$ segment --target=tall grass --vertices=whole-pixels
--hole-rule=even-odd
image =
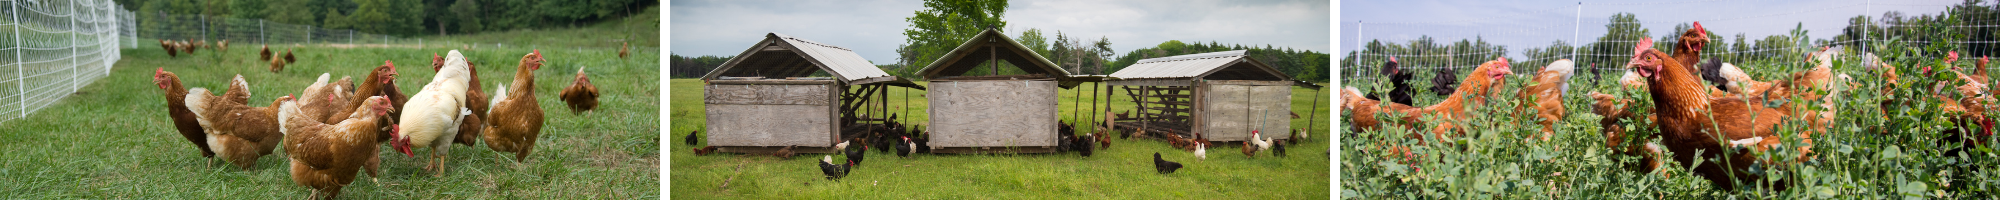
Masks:
[[[1917,45],[1886,41],[1870,48],[1897,68],[1903,86],[1882,94],[1888,78],[1876,71],[1864,69],[1857,53],[1847,53],[1834,63],[1834,73],[1852,76],[1854,81],[1831,86],[1839,92],[1835,105],[1838,116],[1827,132],[1811,135],[1814,160],[1789,166],[1758,166],[1752,173],[1764,175],[1762,180],[1744,180],[1736,190],[1721,190],[1684,167],[1696,163],[1669,162],[1658,171],[1637,170],[1638,158],[1615,153],[1619,150],[1607,147],[1598,116],[1589,111],[1592,100],[1583,95],[1595,91],[1635,100],[1635,110],[1651,110],[1651,97],[1646,92],[1616,87],[1619,72],[1609,72],[1593,83],[1588,75],[1579,75],[1563,101],[1569,116],[1559,122],[1553,140],[1523,142],[1525,136],[1539,132],[1531,118],[1510,118],[1512,109],[1527,102],[1516,98],[1496,98],[1487,106],[1472,110],[1466,136],[1456,140],[1419,145],[1403,137],[1412,132],[1398,129],[1363,132],[1346,131],[1342,144],[1348,152],[1341,157],[1342,197],[1359,199],[1492,198],[1603,198],[1607,199],[1652,198],[1678,199],[1703,198],[1759,199],[1882,198],[1989,198],[2000,186],[2000,174],[1988,169],[1999,164],[1991,147],[1977,146],[1953,157],[1944,152],[1967,144],[1944,140],[1954,114],[1942,113],[1937,95],[1960,98],[1953,94],[1928,93],[1930,84],[1958,85],[1952,73],[1928,75],[1918,72],[1922,66],[1972,66],[1969,58],[1956,63],[1940,63],[1944,52],[1955,47],[1947,45]],[[1737,64],[1759,80],[1778,80],[1813,66],[1796,61],[1760,60]],[[1786,119],[1794,124],[1777,128],[1787,147],[1806,145],[1793,136],[1805,130],[1796,119]],[[1424,157],[1410,162],[1390,158],[1383,149],[1393,146],[1405,146]],[[1512,95],[1528,81],[1526,76],[1513,76],[1493,95]],[[1657,133],[1647,121],[1625,121],[1622,126],[1639,127],[1635,135]],[[1803,153],[1786,148],[1759,155],[1768,158],[1783,158]],[[1818,103],[1797,99],[1758,102],[1772,105]],[[1884,107],[1880,102],[1891,100],[1910,100],[1912,105]],[[1382,90],[1373,83],[1349,83],[1365,90]],[[1438,96],[1418,97],[1418,105],[1437,101]],[[1427,88],[1425,81],[1415,81],[1416,88]],[[1942,40],[1931,44],[1950,44]],[[1698,162],[1722,162],[1710,159]]]

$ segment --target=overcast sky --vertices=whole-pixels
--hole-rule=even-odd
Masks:
[[[1263,45],[1326,52],[1330,51],[1331,18],[1329,1],[1320,0],[1269,0],[1247,1],[1221,0],[1112,0],[1108,1],[1010,1],[1004,18],[1009,23],[1006,32],[1012,38],[1028,28],[1039,28],[1052,40],[1057,29],[1068,35],[1095,39],[1107,36],[1120,56],[1130,50],[1153,46],[1168,40],[1215,42],[1226,44]],[[908,0],[806,1],[744,1],[679,0],[671,2],[670,41],[673,54],[688,56],[712,55],[733,56],[742,52],[771,31],[855,50],[862,57],[879,64],[893,63],[896,57],[894,49],[905,42],[901,32],[909,26],[905,19],[923,8],[920,1]]]
[[[1362,41],[1375,40],[1403,42],[1421,35],[1429,35],[1441,42],[1478,37],[1507,46],[1512,56],[1519,56],[1523,48],[1545,46],[1555,40],[1570,41],[1580,33],[1582,41],[1590,41],[1605,32],[1604,24],[1613,13],[1632,12],[1656,40],[1678,24],[1699,21],[1709,30],[1732,40],[1737,33],[1745,33],[1751,41],[1770,35],[1785,34],[1794,27],[1802,25],[1812,39],[1826,39],[1838,34],[1847,24],[1848,18],[1860,15],[1878,17],[1889,11],[1900,11],[1907,16],[1926,14],[1934,15],[1959,2],[1954,0],[1875,0],[1871,5],[1869,0],[1827,0],[1697,1],[1643,2],[1600,0],[1583,0],[1580,12],[1578,0],[1487,1],[1483,0],[1416,0],[1362,1],[1343,1],[1339,15],[1341,49],[1336,59],[1354,49],[1358,28]]]

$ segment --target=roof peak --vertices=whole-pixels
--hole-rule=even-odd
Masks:
[[[1246,55],[1247,50],[1233,50],[1229,51],[1226,51],[1192,54],[1144,59],[1135,62],[1135,64],[1176,61],[1182,60],[1203,59],[1214,58],[1229,57],[1242,56]]]

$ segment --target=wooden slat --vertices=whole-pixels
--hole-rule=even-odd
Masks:
[[[992,147],[988,148],[982,147],[936,147],[931,151],[934,153],[971,154],[976,153],[1053,153],[1058,151],[1053,147],[1041,147],[1027,146],[1025,147]]]
[[[768,156],[784,148],[783,146],[777,147],[740,146],[718,146],[718,151],[732,153],[741,153],[747,156]],[[791,150],[796,154],[828,154],[837,152],[832,147],[809,147],[799,146]],[[799,159],[810,158],[810,156],[804,155],[796,155],[792,158]]]
[[[712,85],[824,85],[838,83],[832,80],[792,80],[771,79],[767,80],[711,80],[707,82]],[[763,77],[755,77],[759,79]]]

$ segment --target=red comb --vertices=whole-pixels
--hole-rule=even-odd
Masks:
[[[1648,38],[1641,38],[1641,39],[1638,44],[1636,44],[1634,48],[1635,52],[1642,51],[1646,49],[1650,49],[1653,44],[1653,43],[1652,39]]]
[[[1390,62],[1398,62],[1396,57],[1392,56],[1389,58]]]

